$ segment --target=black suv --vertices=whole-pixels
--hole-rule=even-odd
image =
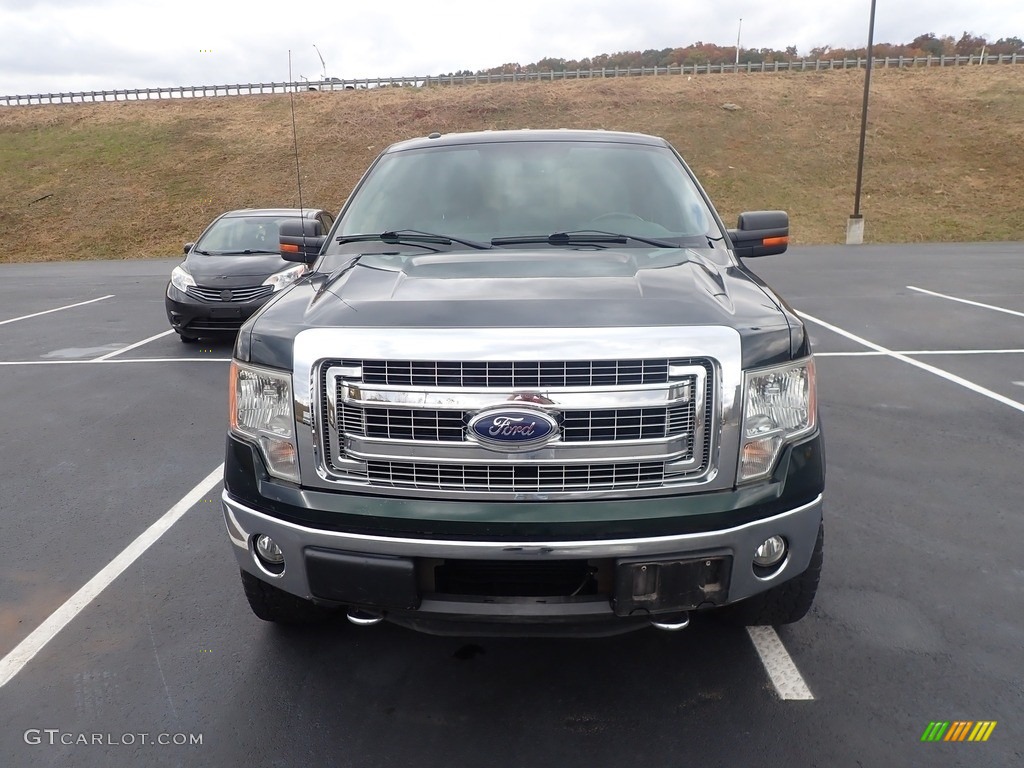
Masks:
[[[307,266],[282,260],[279,244],[281,226],[286,223],[303,225],[309,235],[324,235],[333,224],[333,215],[321,209],[247,209],[226,212],[215,219],[202,234],[197,242],[184,244],[186,259],[173,270],[165,292],[165,305],[169,321],[183,342],[195,342],[200,337],[234,332],[271,296],[306,273]]]

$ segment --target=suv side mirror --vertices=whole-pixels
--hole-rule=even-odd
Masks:
[[[783,211],[757,211],[740,213],[737,228],[728,230],[728,234],[733,244],[734,251],[738,257],[757,257],[784,253],[787,249],[789,241],[789,215]]]
[[[279,239],[279,247],[282,258],[287,261],[309,264],[315,262],[326,239],[319,221],[304,219],[300,221],[287,221],[280,224]]]
[[[188,255],[191,249],[194,247],[195,243],[194,242],[184,243],[183,250],[184,255]]]

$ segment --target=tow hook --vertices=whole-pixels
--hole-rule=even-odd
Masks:
[[[383,615],[355,609],[348,611],[347,618],[353,624],[359,626],[373,626],[383,621]]]
[[[651,621],[651,625],[658,629],[666,631],[678,631],[684,629],[688,626],[690,621],[688,611],[676,614],[670,614],[659,618],[659,621]]]

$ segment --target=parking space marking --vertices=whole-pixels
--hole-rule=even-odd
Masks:
[[[9,319],[0,321],[0,325],[3,325],[52,313],[90,304],[114,297],[112,294],[89,300],[64,306]]]
[[[200,482],[93,577],[0,661],[0,689],[15,676],[65,627],[190,509],[204,497],[222,478],[224,468],[222,463]]]
[[[775,630],[770,626],[752,626],[747,628],[748,634],[779,697],[784,700],[814,700],[814,697]]]
[[[1020,412],[1024,412],[1024,403],[1011,399],[954,374],[910,357],[906,354],[891,350],[803,312],[797,312],[801,317],[807,320],[865,346],[884,355],[925,371],[1008,406]]]
[[[969,305],[987,309],[1019,317],[1024,317],[1024,312],[1017,311],[997,306],[974,301],[940,293],[908,285],[907,288],[914,291],[929,295]]]
[[[138,342],[132,344],[125,347],[108,353],[93,359],[92,362],[99,362],[104,361],[139,347],[149,342],[168,335],[175,332],[172,328],[168,330],[160,333]]]
[[[978,355],[1024,354],[1024,348],[1013,348],[1011,349],[988,349],[970,350],[960,349],[938,350],[908,350],[894,351],[890,354],[910,356],[943,356]],[[871,357],[888,356],[890,352],[872,351],[858,351],[856,352],[814,352],[815,357]]]
[[[0,366],[29,366],[52,365],[92,365],[150,363],[185,362],[216,362],[221,363],[230,362],[231,358],[148,358],[114,359],[61,360],[0,361]]]

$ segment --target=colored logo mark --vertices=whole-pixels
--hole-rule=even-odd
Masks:
[[[998,723],[995,721],[931,721],[920,738],[921,742],[933,742],[944,741],[961,742],[965,741],[980,742],[987,741]]]

